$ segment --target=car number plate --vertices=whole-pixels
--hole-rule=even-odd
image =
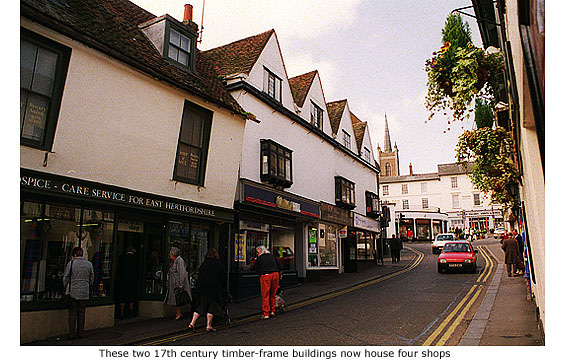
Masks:
[[[462,264],[458,263],[452,263],[447,265],[450,267],[462,267]]]

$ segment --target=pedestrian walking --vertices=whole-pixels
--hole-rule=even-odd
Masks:
[[[176,314],[175,320],[180,320],[182,316],[181,306],[176,303],[175,290],[180,291],[187,291],[190,295],[188,276],[185,263],[183,259],[180,255],[180,250],[175,247],[171,247],[169,253],[170,260],[169,269],[167,275],[167,292],[165,298],[165,304],[172,306],[175,306]]]
[[[217,250],[210,248],[205,256],[205,259],[201,265],[199,270],[195,288],[193,293],[196,299],[194,311],[192,319],[188,326],[189,330],[195,330],[195,326],[196,322],[200,316],[206,316],[206,332],[214,332],[217,330],[212,326],[213,316],[222,316],[223,312],[221,305],[222,290],[226,288],[226,275]]]
[[[137,300],[138,268],[138,261],[135,255],[136,249],[131,246],[126,249],[126,254],[119,255],[118,263],[116,273],[116,298],[119,303],[119,313],[118,318],[122,319],[126,316],[130,317],[134,316],[134,304]],[[126,309],[126,303],[127,305],[127,312]]]
[[[508,237],[503,240],[502,247],[505,253],[505,262],[507,270],[508,276],[512,277],[516,271],[516,267],[519,261],[519,246],[516,238],[512,237]]]
[[[400,251],[402,248],[402,244],[400,239],[396,237],[393,233],[392,237],[389,242],[389,246],[391,250],[391,255],[392,263],[396,263],[400,261]]]
[[[408,229],[407,236],[410,241],[413,240],[414,234],[412,230],[410,229]]]
[[[519,261],[517,265],[516,274],[517,275],[521,275],[523,274],[525,270],[524,259],[524,245],[522,236],[519,233],[516,229],[513,229],[512,232],[513,236],[516,240],[518,244],[519,248],[519,257],[518,255]]]
[[[257,254],[257,258],[251,269],[260,274],[260,282],[262,302],[263,319],[269,319],[269,316],[274,316],[276,307],[276,293],[279,285],[279,281],[282,277],[282,265],[278,259],[263,246],[262,245],[256,248]]]
[[[65,293],[70,295],[70,306],[68,312],[68,316],[69,332],[68,339],[71,340],[82,338],[84,329],[86,308],[89,298],[91,289],[94,279],[93,264],[83,257],[83,249],[80,247],[74,247],[71,253],[72,259],[66,266],[63,278],[63,284],[65,288]]]

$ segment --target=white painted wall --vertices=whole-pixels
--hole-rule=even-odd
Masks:
[[[317,73],[314,78],[312,84],[308,93],[305,98],[305,100],[302,108],[300,108],[300,116],[307,121],[310,122],[310,112],[311,102],[313,102],[323,110],[323,120],[322,129],[324,133],[331,137],[332,135],[331,126],[328,112],[320,78],[319,73]]]
[[[52,151],[48,156],[48,165],[43,167],[44,151],[20,145],[20,166],[25,168],[109,184],[146,192],[229,208],[233,207],[245,122],[242,118],[186,92],[167,85],[139,72],[77,42],[22,19],[23,26],[72,48],[72,52]],[[185,99],[212,111],[213,115],[205,182],[202,187],[172,181],[176,153],[183,108]]]

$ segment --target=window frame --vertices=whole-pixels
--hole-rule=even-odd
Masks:
[[[341,176],[335,176],[335,201],[337,206],[345,208],[350,210],[356,207],[355,194],[355,183]],[[344,199],[344,186],[347,192]]]
[[[385,176],[388,176],[386,177],[392,176],[392,168],[391,164],[387,162],[386,164],[385,162]]]
[[[20,145],[31,147],[47,151],[51,151],[57,126],[68,69],[72,50],[71,48],[40,35],[24,28],[20,28],[20,47],[22,41],[27,42],[56,54],[57,56],[57,62],[55,66],[55,74],[45,122],[42,139],[40,142],[22,137],[23,123],[23,118],[20,122]],[[37,94],[29,89],[25,89],[20,86],[20,94],[23,89],[29,94]],[[43,97],[46,95],[39,94]]]
[[[429,202],[428,198],[422,198],[422,208],[425,209],[429,209]]]
[[[321,130],[323,130],[323,111],[321,107],[316,104],[311,100],[310,103],[311,107],[310,108],[310,123],[317,128]]]
[[[370,191],[365,191],[366,211],[366,215],[369,217],[377,218],[380,214],[379,198],[378,195]]]
[[[345,147],[350,150],[351,150],[351,136],[348,132],[343,129],[342,128],[342,133],[343,143],[344,147]]]
[[[453,176],[452,178],[451,176],[451,188],[453,189],[457,189],[458,187],[458,180],[457,176]]]
[[[423,182],[419,185],[421,185],[421,193],[428,193],[427,184],[427,182]]]
[[[195,69],[196,57],[195,55],[196,51],[196,44],[195,46],[196,39],[193,35],[183,30],[169,21],[166,21],[165,26],[165,30],[163,50],[163,57],[170,63],[184,70],[189,70],[193,71]],[[171,37],[171,29],[177,32],[182,36],[186,37],[190,40],[188,56],[189,58],[187,66],[169,56],[169,49],[171,45],[170,39]],[[180,50],[181,48],[173,44],[174,47]]]
[[[264,77],[263,92],[271,98],[277,102],[282,103],[282,83],[283,83],[282,79],[273,72],[264,66]],[[273,92],[271,95],[270,83],[271,77],[273,80]],[[277,96],[277,83],[279,88],[278,95],[278,99]]]
[[[282,145],[270,139],[260,139],[260,178],[262,182],[268,182],[274,185],[285,187],[290,187],[293,183],[293,164],[292,157],[293,151]],[[284,164],[284,174],[281,176],[279,172],[279,166],[278,166],[281,154],[283,156]],[[272,173],[273,168],[272,163],[273,155],[276,159],[276,163],[275,167],[277,171],[276,175]],[[289,179],[286,177],[287,173],[287,167],[290,171]],[[265,165],[267,170],[265,173]]]
[[[481,198],[480,193],[473,193],[473,202],[474,206],[480,206],[482,202],[481,203]]]
[[[209,148],[210,138],[213,116],[213,112],[190,102],[191,101],[185,100],[183,106],[181,121],[177,143],[177,149],[175,159],[175,163],[173,171],[173,180],[181,182],[200,186],[204,186],[206,168],[207,166],[207,157]],[[185,111],[191,111],[202,115],[203,121],[201,128],[201,134],[200,139],[201,145],[197,179],[193,179],[179,175],[179,157],[181,150],[181,143],[190,147],[197,147],[190,143],[185,143],[181,141],[183,131],[187,125],[185,121]]]
[[[407,194],[409,193],[408,184],[403,184],[401,185],[402,189],[402,194]]]
[[[386,195],[387,197],[390,193],[389,192],[389,185],[383,185],[382,189],[383,193],[383,197],[384,196]]]
[[[452,208],[459,208],[461,207],[459,194],[452,194]],[[456,202],[455,203],[455,198],[458,201]]]
[[[409,204],[409,200],[407,199],[403,199],[402,202],[402,209],[404,210],[408,210],[410,209]]]

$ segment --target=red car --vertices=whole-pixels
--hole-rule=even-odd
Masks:
[[[442,272],[446,270],[466,270],[475,273],[477,266],[476,264],[477,260],[477,252],[468,241],[455,241],[451,242],[447,242],[444,246],[442,251],[438,258],[437,263],[438,272]]]

